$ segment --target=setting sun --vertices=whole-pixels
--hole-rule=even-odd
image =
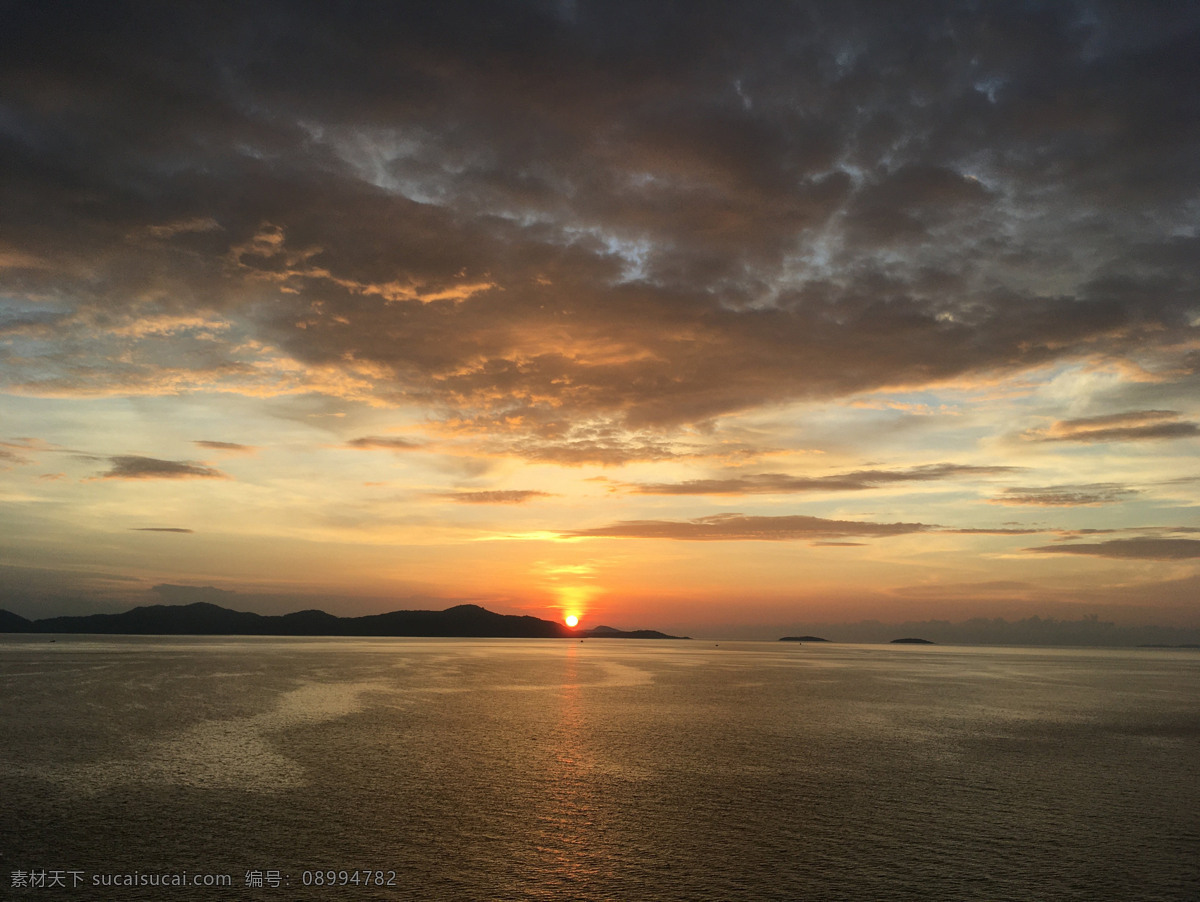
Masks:
[[[569,627],[573,628],[579,623],[579,619],[575,614],[570,614],[565,617],[565,624]]]

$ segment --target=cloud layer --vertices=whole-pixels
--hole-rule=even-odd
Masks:
[[[0,81],[5,93],[1,269],[9,388],[49,396],[215,389],[260,394],[315,391],[387,404],[407,403],[485,430],[502,421],[530,440],[561,441],[583,421],[618,430],[666,429],[789,399],[829,398],[894,386],[977,380],[1066,360],[1126,359],[1183,377],[1195,374],[1197,99],[1179,86],[1196,81],[1199,14],[1186,4],[1151,15],[1109,4],[1062,4],[1039,11],[933,2],[913,12],[845,4],[703,3],[681,16],[671,7],[581,2],[567,6],[327,7],[256,2],[220,18],[199,7],[116,6],[103,14],[28,5],[9,24]],[[1067,421],[1050,439],[1086,441],[1196,435],[1194,422],[1081,429]],[[558,460],[573,453],[569,443],[539,445]]]

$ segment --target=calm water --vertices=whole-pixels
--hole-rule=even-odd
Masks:
[[[1200,653],[1193,651],[1000,649],[628,641],[172,639],[38,637],[0,639],[0,897],[23,899],[448,899],[722,900],[1061,899],[1200,899]],[[230,876],[232,887],[96,887],[108,874]],[[15,872],[58,872],[66,888],[12,886]],[[310,886],[331,870],[344,887]]]

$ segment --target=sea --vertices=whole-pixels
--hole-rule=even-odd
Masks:
[[[623,900],[1200,900],[1200,650],[972,647],[692,641],[106,637],[25,635],[0,638],[0,898],[47,900]]]

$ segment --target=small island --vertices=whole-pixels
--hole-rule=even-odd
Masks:
[[[936,643],[930,640],[912,637],[905,637],[907,638],[902,638],[891,640],[890,644],[901,644],[924,645],[935,645]]]
[[[786,637],[781,637],[779,641],[794,642],[829,642],[830,640],[821,637],[813,636],[784,636]]]
[[[596,638],[633,638],[656,639],[688,639],[691,637],[679,637],[666,634],[659,631],[646,629],[630,630],[624,630],[606,626],[598,626],[593,628],[575,630],[581,637]]]

